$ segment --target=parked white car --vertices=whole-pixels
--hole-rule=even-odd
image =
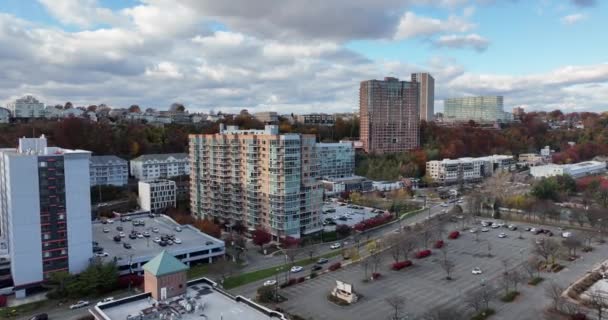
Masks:
[[[562,232],[561,236],[564,238],[568,238],[572,236],[572,233],[570,232]]]
[[[341,245],[340,243],[335,243],[331,245],[330,248],[331,249],[338,249],[342,246]]]
[[[105,298],[98,302],[97,305],[104,304],[115,300],[114,299],[113,297],[108,297],[106,298]]]
[[[497,236],[500,238],[505,238],[508,236],[504,233],[501,233]]]
[[[479,275],[477,274],[482,274],[482,270],[478,267],[476,267],[472,269],[472,274]]]
[[[276,285],[277,281],[276,283],[276,280],[268,280],[264,282],[263,285],[264,286],[272,286]]]
[[[289,270],[293,273],[297,273],[303,271],[303,267],[299,266],[294,266]]]
[[[176,244],[181,244],[182,242],[182,240],[178,238],[176,238],[172,241]]]
[[[106,257],[110,255],[106,252],[99,252],[94,254],[96,255],[94,256],[99,257]]]
[[[74,304],[70,305],[69,309],[78,309],[89,305],[89,301],[81,300]]]

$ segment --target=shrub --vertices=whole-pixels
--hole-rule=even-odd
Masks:
[[[317,277],[318,276],[316,272],[312,272],[310,275],[310,278],[313,279]]]
[[[496,312],[492,309],[485,309],[487,310],[483,310],[476,314],[470,319],[472,320],[482,320],[486,319],[495,313]]]
[[[361,221],[354,226],[354,229],[358,231],[364,231],[384,224],[391,221],[394,217],[390,214],[382,214],[375,217]]]
[[[0,295],[0,307],[5,307],[7,302],[7,297],[4,295]]]
[[[460,232],[458,231],[452,231],[448,236],[449,239],[455,239],[459,238],[460,234]]]
[[[275,292],[275,287],[273,286],[262,286],[257,289],[257,301],[261,302],[262,303],[268,303],[274,300]]]
[[[538,285],[540,283],[544,280],[542,277],[535,277],[529,281],[528,284],[534,286]]]
[[[305,278],[304,277],[300,277],[297,279],[297,283],[301,283],[305,281]]]
[[[500,299],[501,301],[506,302],[512,302],[519,294],[519,292],[517,291],[510,291]]]
[[[330,265],[328,269],[331,271],[335,271],[341,268],[341,264],[342,263],[339,262],[335,263],[331,265]]]
[[[290,280],[289,278],[288,285],[289,286],[291,286],[297,283],[297,280],[293,278],[291,278]]]
[[[375,273],[372,273],[372,278],[373,280],[377,279],[381,277],[381,274],[377,272],[373,272]]]
[[[129,288],[130,285],[132,287],[130,288],[138,287],[142,285],[145,277],[134,274],[130,274],[128,275],[120,276],[118,279],[118,287],[121,288]]]
[[[395,270],[400,270],[406,267],[408,267],[412,265],[412,263],[410,260],[407,260],[398,262],[392,264],[392,269]]]
[[[439,240],[435,242],[434,247],[435,248],[442,248],[444,246],[444,242],[443,240]]]

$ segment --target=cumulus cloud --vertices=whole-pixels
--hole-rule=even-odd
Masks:
[[[572,25],[582,21],[582,20],[586,19],[586,16],[583,14],[577,13],[579,14],[573,14],[567,15],[561,18],[561,22],[566,25]]]
[[[68,100],[80,105],[106,103],[113,106],[127,106],[135,103],[147,107],[167,108],[174,101],[184,102],[190,110],[213,110],[237,111],[246,107],[252,111],[264,109],[286,112],[328,112],[351,111],[357,108],[359,82],[368,79],[382,79],[386,74],[408,79],[411,72],[424,71],[432,73],[436,80],[437,102],[446,97],[470,94],[506,94],[508,103],[526,104],[535,109],[568,101],[568,105],[579,104],[591,109],[603,107],[607,97],[587,86],[596,85],[606,93],[606,65],[565,67],[546,74],[521,77],[470,73],[456,61],[445,57],[434,57],[422,65],[390,60],[374,61],[348,48],[344,43],[353,39],[379,39],[391,42],[398,33],[400,39],[423,38],[448,48],[470,48],[481,50],[487,46],[487,40],[472,32],[476,26],[467,20],[475,10],[457,6],[470,5],[473,1],[429,0],[345,0],[304,2],[297,0],[262,0],[256,1],[140,0],[133,7],[108,13],[95,0],[84,0],[79,8],[57,6],[53,15],[63,23],[82,27],[73,31],[38,25],[0,12],[0,100],[6,102],[27,92],[37,95],[48,104],[62,103]],[[451,12],[462,12],[464,15],[438,19],[420,16],[407,9],[410,4],[441,6]],[[74,4],[67,0],[60,0],[62,5]],[[212,29],[212,22],[222,27]],[[59,19],[61,11],[67,13]]]
[[[472,48],[478,52],[485,51],[489,45],[489,40],[477,34],[455,35],[454,34],[450,35],[440,36],[434,43],[437,47],[459,48]]]
[[[395,33],[394,38],[398,40],[411,38],[419,36],[430,36],[444,32],[466,32],[475,27],[473,24],[461,18],[454,16],[450,16],[447,20],[443,20],[419,16],[412,12],[408,11],[401,17]]]
[[[89,27],[96,24],[115,24],[121,22],[121,18],[109,9],[100,7],[97,0],[38,0],[46,9],[49,13],[62,23],[69,25],[74,25],[82,27]]]

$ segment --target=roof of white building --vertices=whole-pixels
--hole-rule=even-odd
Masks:
[[[171,159],[171,158],[179,160],[187,160],[188,158],[188,154],[186,153],[168,153],[166,154],[148,154],[142,155],[136,158],[131,160],[132,161],[148,161],[152,160],[159,161],[166,161]]]
[[[114,155],[104,155],[100,156],[92,156],[90,160],[92,164],[102,165],[112,163],[126,164],[127,161],[121,158]]]

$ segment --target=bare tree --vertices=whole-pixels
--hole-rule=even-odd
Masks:
[[[400,232],[399,234],[392,234],[388,236],[386,241],[387,241],[388,250],[395,262],[399,262],[402,252],[403,241],[402,240],[403,237]]]
[[[592,242],[596,235],[596,233],[591,231],[584,231],[580,233],[583,243],[584,246],[590,248],[592,247]]]
[[[492,246],[490,241],[487,241],[487,255],[488,257],[492,257]]]
[[[431,237],[432,238],[434,233],[433,230],[426,225],[424,225],[418,235],[419,235],[419,240],[421,241],[421,245],[422,249],[424,249],[428,248],[428,244]]]
[[[538,255],[542,257],[545,261],[545,263],[549,263],[549,259],[553,263],[555,262],[555,258],[561,247],[560,246],[559,242],[553,239],[545,238],[540,241],[535,241],[534,243],[533,252]]]
[[[420,318],[423,320],[463,320],[468,319],[464,313],[454,308],[442,307],[437,307],[439,308],[434,308],[426,313]]]
[[[223,283],[226,279],[228,277],[234,274],[239,268],[237,264],[228,259],[223,258],[219,258],[214,262],[209,264],[208,271],[209,274],[214,276],[214,277],[218,282]]]
[[[364,272],[364,280],[368,279],[368,271],[371,264],[371,262],[369,258],[366,258],[360,261],[360,265]]]
[[[413,236],[404,236],[402,239],[403,244],[402,242],[401,248],[403,257],[407,260],[409,257],[411,253],[416,247],[416,242]]]
[[[383,260],[383,257],[381,252],[377,252],[369,256],[370,261],[371,259],[372,273],[377,273],[378,271],[378,269],[381,264]]]
[[[391,314],[389,318],[391,320],[398,320],[402,319],[404,311],[405,305],[405,298],[401,296],[394,295],[385,299],[385,302],[391,306],[392,310]]]
[[[517,291],[519,285],[524,279],[524,278],[523,274],[519,271],[515,269],[513,270],[511,270],[508,275],[510,283],[513,289],[513,290]]]
[[[571,256],[576,257],[576,250],[582,246],[582,242],[579,237],[575,235],[571,235],[571,236],[562,240],[562,245],[566,248],[568,249],[568,254]]]
[[[593,308],[597,313],[598,319],[598,320],[602,320],[603,314],[603,309],[608,308],[608,300],[606,299],[606,295],[602,293],[598,290],[594,290],[586,294],[589,296],[589,300],[587,302],[589,307]]]
[[[483,310],[488,309],[491,301],[494,297],[494,290],[491,286],[486,284],[476,289],[474,289],[467,293],[467,297],[465,299],[465,303],[477,313]]]
[[[318,254],[318,245],[314,244],[316,245],[311,245],[307,247],[307,253],[309,257],[309,260],[313,261],[314,256]]]
[[[562,294],[565,288],[556,283],[552,281],[545,287],[545,294],[552,302],[552,306],[553,310],[559,310],[559,307],[561,299]]]
[[[532,279],[539,276],[540,274],[540,268],[539,270],[540,263],[539,259],[535,256],[530,256],[525,262],[524,260],[523,267],[524,271],[528,274],[530,279]]]
[[[584,213],[579,209],[572,209],[570,212],[570,216],[571,224],[574,224],[574,222],[579,223],[577,224],[581,227],[583,227],[586,221],[587,221]]]
[[[455,263],[448,257],[448,249],[446,244],[445,246],[441,248],[442,256],[442,258],[438,261],[441,267],[446,273],[446,280],[452,280],[451,275],[451,273],[455,267]]]

